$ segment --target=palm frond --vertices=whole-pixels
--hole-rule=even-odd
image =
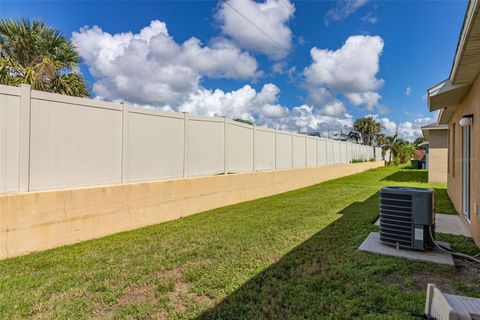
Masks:
[[[30,84],[33,89],[85,97],[89,95],[86,81],[79,72],[80,57],[69,39],[53,28],[47,25],[41,20],[29,20],[23,18],[17,21],[10,19],[0,19],[0,83],[9,85]]]

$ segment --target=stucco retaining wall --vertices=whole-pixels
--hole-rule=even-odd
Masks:
[[[383,161],[330,165],[321,167],[213,176],[105,186],[12,194],[0,196],[0,259],[8,258],[113,234],[175,219],[208,210],[293,190],[325,181],[357,173],[384,165]]]

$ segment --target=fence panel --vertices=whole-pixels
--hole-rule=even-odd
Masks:
[[[85,99],[68,97],[36,91],[32,91],[31,108],[30,172],[30,190],[37,190],[120,183],[122,167],[122,120],[123,114],[121,105]]]
[[[4,193],[143,181],[217,174],[321,166],[360,160],[381,159],[381,149],[372,147],[248,125],[223,118],[192,116],[185,114],[160,111],[30,90],[28,86],[17,87],[0,86],[0,193]]]
[[[4,193],[19,192],[19,162],[20,140],[20,88],[6,87],[2,86],[0,89],[0,194]]]
[[[352,162],[352,150],[353,144],[349,142],[347,142],[347,162],[350,163]]]
[[[220,118],[215,118],[195,116],[190,116],[187,130],[188,134],[187,141],[187,172],[188,176],[214,175],[224,172],[225,161],[224,152],[224,119]]]
[[[276,159],[277,169],[281,169],[292,168],[292,135],[290,132],[282,131],[277,131],[276,144],[277,148],[276,149]]]
[[[333,155],[334,163],[336,164],[341,163],[341,153],[340,142],[336,141],[333,141]]]
[[[257,127],[255,133],[255,151],[254,149],[255,156],[255,171],[275,170],[276,142],[275,130],[266,128],[261,128]]]
[[[318,165],[317,162],[317,142],[318,138],[314,137],[307,136],[306,145],[306,163],[307,167],[314,167]]]
[[[293,167],[296,168],[304,168],[306,165],[306,144],[305,135],[298,134],[294,133],[296,134],[293,134]]]
[[[334,164],[334,154],[333,152],[334,148],[333,144],[334,144],[332,140],[326,140],[326,152],[327,158],[326,156],[327,164],[328,165]]]
[[[376,147],[375,152],[376,152],[375,156],[376,154],[376,160],[379,161],[383,160],[382,153],[382,148],[380,147]]]
[[[317,158],[318,156],[318,165],[321,166],[327,165],[327,140],[319,138],[318,141]]]
[[[233,173],[242,172],[253,172],[253,126],[235,121],[227,121],[226,143],[227,153],[227,172]]]
[[[182,114],[174,113],[164,113],[146,110],[141,108],[129,108],[128,112],[127,157],[127,181],[131,182],[175,178],[183,177],[184,141],[184,118]]]
[[[341,163],[348,163],[347,156],[347,143],[345,142],[341,142],[340,145],[341,153],[340,151],[341,159]]]

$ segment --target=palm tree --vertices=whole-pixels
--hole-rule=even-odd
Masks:
[[[385,140],[386,138],[385,134],[379,133],[375,135],[375,141],[377,146],[380,147],[385,144]]]
[[[380,133],[378,133],[375,137],[375,141],[377,146],[381,148],[382,152],[382,158],[385,159],[385,155],[387,150],[385,149],[386,141],[386,137],[384,134]]]
[[[372,117],[366,117],[364,118],[360,118],[355,120],[354,125],[355,130],[361,135],[364,144],[371,146],[375,136],[381,131],[382,127],[379,121]]]
[[[66,37],[40,20],[33,20],[23,19],[16,21],[9,19],[1,19],[0,24],[0,84],[15,86],[22,84],[30,84],[32,89],[75,96],[89,97],[86,81],[80,73],[78,65],[80,58],[73,45]]]
[[[421,137],[419,137],[415,139],[413,143],[416,149],[424,150],[425,148],[425,146],[423,145],[421,145],[425,140],[423,136]]]
[[[384,151],[385,152],[389,150],[390,151],[389,160],[389,164],[391,161],[392,157],[392,155],[394,159],[398,158],[404,148],[408,147],[409,143],[406,141],[398,137],[398,133],[393,136],[389,136],[385,137],[385,143],[383,147]]]
[[[350,131],[347,135],[347,139],[356,143],[360,140],[360,135],[359,133],[354,131]]]

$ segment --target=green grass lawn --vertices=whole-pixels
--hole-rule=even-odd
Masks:
[[[436,188],[438,213],[455,213],[446,193],[445,185],[426,184],[426,171],[402,169],[390,166],[335,180],[287,193],[218,209],[170,222],[78,244],[0,262],[0,319],[24,318],[63,319],[144,318],[253,319],[269,318],[278,319],[409,319],[409,312],[423,310],[427,282],[434,282],[441,288],[453,293],[480,296],[480,272],[464,263],[454,268],[414,262],[360,252],[356,249],[369,233],[378,229],[372,223],[378,215],[379,188],[386,185],[404,185]],[[450,242],[454,248],[473,254],[478,250],[471,240],[463,237],[439,235],[438,239]]]

